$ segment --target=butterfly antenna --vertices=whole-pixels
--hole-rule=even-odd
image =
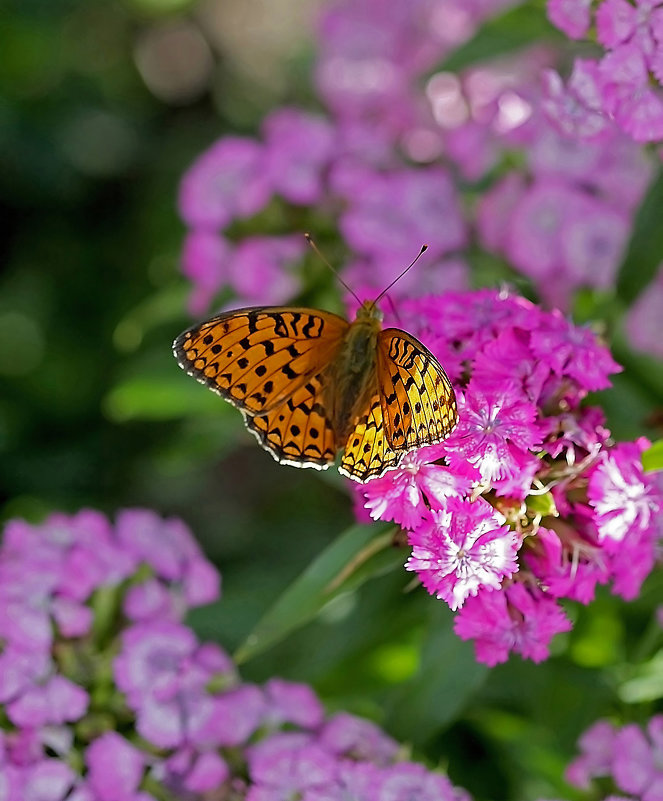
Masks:
[[[339,281],[357,301],[362,306],[362,302],[351,288],[346,283],[335,268],[330,263],[324,256],[312,239],[309,233],[305,233],[304,235],[309,245],[312,249],[329,269],[332,271]]]
[[[410,270],[427,249],[429,245],[425,244],[421,247],[420,251],[414,260],[378,295],[374,302],[376,305],[384,295]]]
[[[391,296],[387,294],[385,296],[391,308],[391,310],[395,317],[399,325],[401,324],[401,320],[397,309]]]

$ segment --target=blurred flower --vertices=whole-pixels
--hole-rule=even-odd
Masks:
[[[625,323],[626,332],[633,347],[651,354],[659,359],[663,359],[663,340],[660,335],[660,310],[663,306],[663,263],[652,282],[636,300],[627,313]]]
[[[303,236],[294,235],[283,237],[246,237],[237,246],[229,263],[229,279],[238,297],[242,303],[254,305],[269,303],[283,303],[296,293],[298,282],[290,267],[303,257],[306,246]]]
[[[604,720],[598,721],[583,734],[579,741],[581,754],[567,767],[566,778],[571,784],[584,789],[591,789],[593,779],[611,779],[618,791],[631,794],[643,801],[657,801],[663,791],[663,716],[654,716],[649,721],[645,731],[636,724],[629,724],[619,728]]]
[[[592,81],[596,84],[590,91],[592,98],[582,90],[577,95],[588,110],[599,110],[596,104],[597,88],[602,112],[637,142],[663,141],[663,4],[655,0],[637,0],[633,3],[623,0],[604,0],[596,5],[594,19],[598,41],[606,50],[600,61],[594,63]],[[591,22],[590,3],[548,0],[548,15],[551,22],[573,38],[579,39],[587,34]],[[561,99],[563,93],[556,78],[548,78],[552,94]],[[570,103],[578,88],[578,80],[572,76],[566,101]],[[595,133],[590,124],[583,133],[581,127],[575,128],[578,135]],[[586,71],[591,63],[585,61],[580,68]]]
[[[266,151],[265,156],[266,175],[274,190],[292,203],[304,205],[317,203],[322,199],[324,190],[323,173],[330,163],[335,150],[335,139],[333,126],[325,118],[305,113],[295,108],[281,108],[269,115],[263,124]]]
[[[181,520],[163,519],[148,509],[120,511],[114,526],[99,513],[85,510],[74,516],[52,515],[41,526],[10,520],[0,549],[0,573],[5,593],[0,606],[4,613],[0,665],[0,798],[15,801],[154,801],[158,798],[281,800],[294,794],[309,801],[373,800],[376,787],[420,788],[421,796],[452,801],[469,798],[440,774],[418,765],[397,763],[400,746],[375,724],[342,712],[329,719],[311,687],[273,677],[262,687],[241,681],[230,657],[216,643],[202,643],[181,620],[190,607],[217,599],[221,580]],[[89,614],[84,627],[61,627],[54,606],[65,592],[64,579],[78,581],[71,593]],[[71,561],[90,574],[72,575]],[[13,625],[25,617],[36,625]]]
[[[213,230],[220,230],[236,217],[248,217],[260,210],[269,200],[271,188],[265,172],[263,148],[252,140],[235,137],[226,137],[218,142],[199,157],[182,179],[179,201],[180,212],[184,220],[192,227]]]

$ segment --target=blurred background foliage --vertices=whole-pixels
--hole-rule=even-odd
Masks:
[[[254,133],[267,110],[291,99],[313,104],[308,78],[313,56],[309,35],[316,3],[295,0],[215,0],[195,4],[184,0],[15,0],[2,8],[3,52],[0,61],[0,210],[2,274],[0,278],[0,424],[2,516],[39,520],[47,511],[95,507],[110,513],[123,506],[145,506],[185,519],[224,575],[223,602],[196,612],[191,621],[201,635],[236,649],[285,589],[353,520],[349,499],[338,476],[278,467],[247,435],[236,412],[180,373],[170,353],[171,340],[187,323],[185,282],[177,270],[183,231],[174,207],[179,176],[204,148],[226,132]],[[452,779],[480,798],[505,799],[555,794],[576,797],[560,779],[579,733],[597,717],[619,709],[628,717],[634,701],[654,711],[663,693],[653,656],[662,642],[652,613],[663,600],[661,576],[651,577],[640,600],[627,606],[603,592],[592,606],[567,610],[576,622],[573,634],[557,638],[552,660],[539,666],[514,660],[491,671],[475,663],[471,646],[452,635],[448,609],[409,585],[401,552],[393,549],[353,585],[298,620],[291,633],[243,663],[248,680],[277,675],[313,683],[331,709],[342,708],[372,717],[434,764],[447,765]],[[657,433],[663,392],[662,371],[649,358],[633,355],[621,342],[615,355],[628,367],[602,399],[618,438]],[[458,67],[526,43],[533,36],[553,36],[539,3],[530,3],[485,26],[448,67]],[[632,301],[662,257],[661,184],[654,185],[640,215],[620,279],[623,304]],[[576,307],[580,320],[602,316],[604,299],[581,294]],[[492,286],[503,277],[498,266],[482,264],[480,283]]]

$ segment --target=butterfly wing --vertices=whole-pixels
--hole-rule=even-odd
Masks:
[[[316,310],[282,307],[255,307],[223,313],[185,331],[173,342],[173,350],[180,367],[250,416],[268,414],[282,405],[312,378],[321,373],[340,348],[349,323],[335,314]]]
[[[323,401],[325,385],[325,374],[311,377],[280,405],[265,414],[257,415],[244,414],[246,426],[256,437],[264,449],[268,451],[278,462],[295,466],[326,469],[335,459],[338,446],[333,425]]]
[[[404,453],[420,446],[437,443],[447,438],[456,425],[458,418],[456,400],[452,385],[442,367],[430,351],[414,337],[399,329],[389,328],[380,332],[378,339],[377,375],[386,441],[396,453]]]
[[[388,470],[397,466],[404,453],[397,453],[390,446],[386,438],[380,394],[376,386],[376,391],[368,405],[368,410],[360,416],[346,443],[339,470],[343,474],[354,480],[362,483],[382,475]]]

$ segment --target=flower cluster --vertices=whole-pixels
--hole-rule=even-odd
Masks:
[[[620,369],[592,331],[574,325],[557,312],[546,312],[523,298],[487,289],[472,293],[452,293],[404,302],[399,309],[402,325],[421,338],[439,358],[457,389],[460,423],[447,441],[408,454],[397,469],[354,489],[373,518],[394,521],[406,529],[412,550],[406,569],[416,572],[426,589],[458,611],[454,628],[461,638],[475,640],[478,660],[493,665],[506,659],[511,650],[536,661],[547,658],[550,637],[571,627],[558,601],[567,598],[588,604],[598,584],[613,583],[613,591],[627,599],[634,598],[654,563],[655,547],[662,532],[657,516],[663,508],[663,485],[658,474],[644,475],[640,456],[647,441],[612,445],[599,408],[581,404],[588,392],[609,387],[609,376]]]
[[[606,720],[599,720],[585,732],[579,740],[580,754],[567,768],[566,777],[569,783],[582,789],[590,789],[593,779],[611,780],[616,791],[611,797],[631,801],[657,801],[663,792],[663,716],[654,716],[648,723],[645,731],[635,723],[619,727]]]
[[[160,801],[164,799],[236,801],[275,801],[291,797],[316,801],[399,801],[413,797],[438,801],[469,801],[469,796],[441,774],[399,758],[399,745],[373,723],[342,712],[328,718],[311,687],[274,678],[261,687],[241,681],[229,656],[215,643],[201,643],[181,618],[189,608],[219,598],[219,577],[181,520],[163,520],[149,510],[121,511],[113,525],[98,512],[87,510],[73,516],[53,515],[39,526],[14,519],[6,527],[0,555],[0,796],[8,801]]]
[[[652,165],[640,148],[598,111],[582,121],[567,94],[590,92],[595,71],[589,62],[579,62],[567,91],[552,68],[556,64],[554,51],[534,47],[512,58],[469,68],[457,75],[435,68],[454,48],[468,40],[481,21],[510,5],[503,0],[487,3],[394,0],[387,9],[375,0],[330,5],[320,17],[315,84],[326,110],[316,114],[293,107],[279,108],[265,118],[260,138],[223,137],[199,157],[181,181],[180,212],[189,229],[183,251],[183,270],[193,285],[190,307],[198,315],[220,300],[240,305],[284,302],[302,291],[300,265],[306,245],[294,232],[340,230],[350,253],[344,268],[346,281],[363,297],[374,297],[397,275],[424,241],[430,248],[421,269],[406,276],[392,291],[399,297],[467,288],[469,246],[478,240],[483,248],[500,256],[532,280],[542,298],[554,307],[569,308],[572,290],[585,286],[605,290],[612,286],[623,255],[634,211],[652,174]],[[476,204],[473,185],[481,181],[481,195]],[[542,92],[541,75],[545,73],[547,92]]]
[[[602,135],[613,123],[639,143],[663,141],[663,2],[656,0],[607,0],[595,4],[582,0],[548,0],[548,16],[551,22],[573,39],[585,39],[593,23],[598,41],[605,53],[600,60],[577,59],[568,86],[564,86],[557,73],[551,72],[547,78],[552,107],[577,136],[591,137]]]

